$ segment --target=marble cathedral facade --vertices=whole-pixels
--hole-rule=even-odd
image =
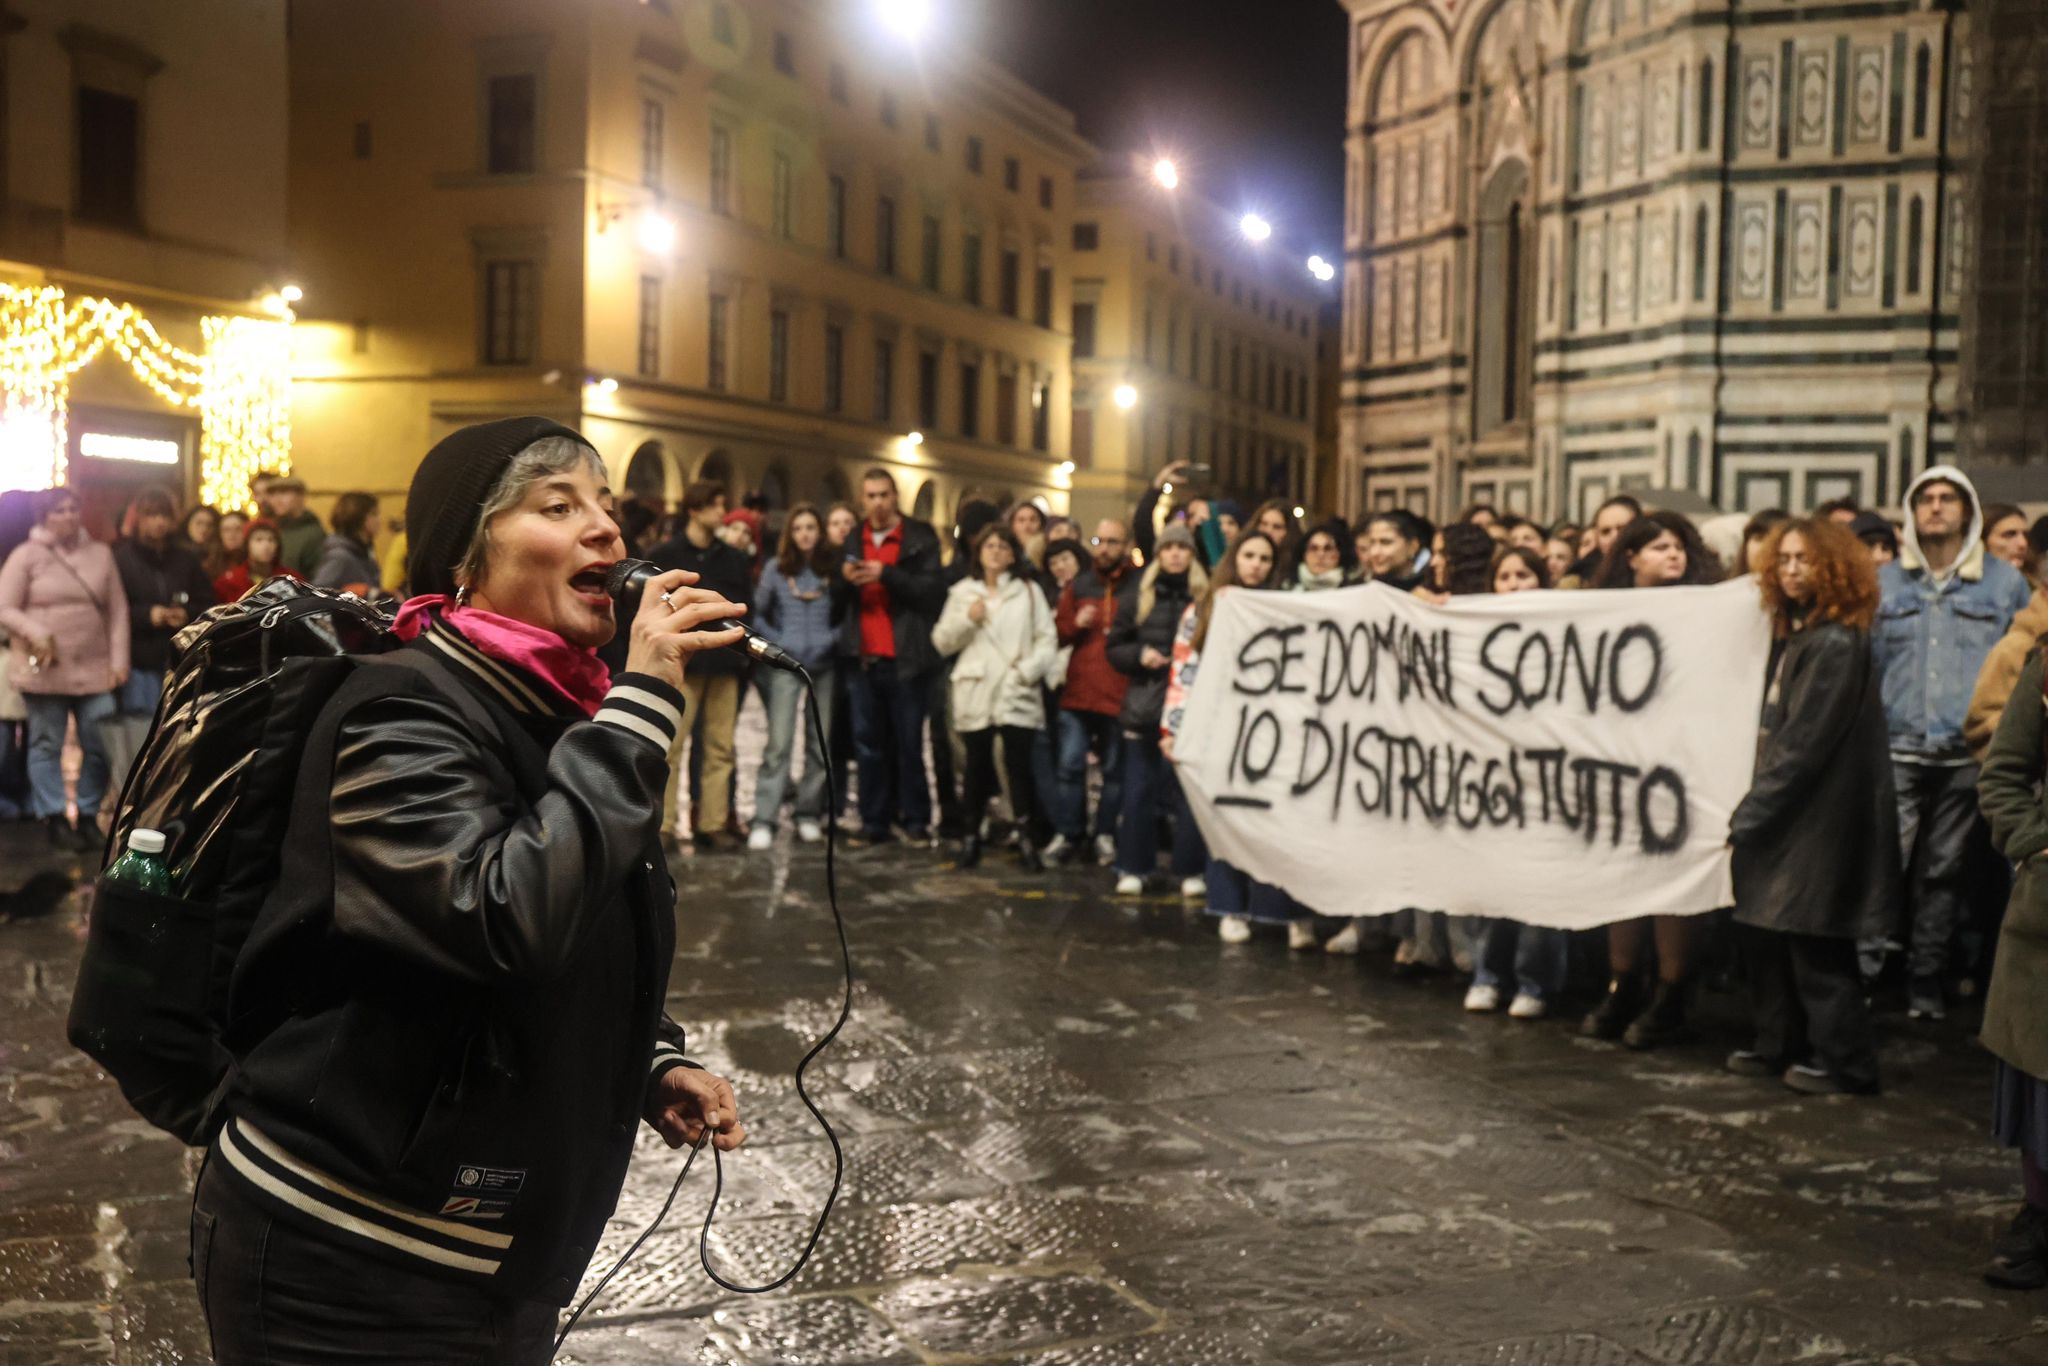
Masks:
[[[1763,0],[1344,0],[1352,14],[1339,490],[1348,511],[1401,504],[1439,516],[1473,500],[1547,519],[1581,515],[1612,491],[1690,489],[1726,510],[1802,509],[1841,494],[1887,505],[1916,470],[1953,452],[1958,299],[1968,244],[1957,130],[1968,126],[1970,72],[1961,13],[1904,0],[1819,5]]]

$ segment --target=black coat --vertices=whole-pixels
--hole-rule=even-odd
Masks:
[[[887,590],[898,677],[908,682],[939,668],[943,660],[931,643],[931,631],[943,608],[949,586],[937,534],[928,523],[905,517],[902,521],[902,542],[896,564],[883,567],[880,583]],[[835,611],[843,611],[845,639],[850,655],[860,655],[860,592],[841,577],[834,580]],[[864,558],[870,532],[863,521],[845,547],[845,558],[853,560]]]
[[[1170,665],[1148,668],[1140,662],[1144,647],[1150,646],[1170,658],[1181,616],[1191,600],[1186,574],[1170,575],[1163,572],[1156,576],[1153,607],[1141,622],[1137,616],[1144,573],[1129,574],[1118,591],[1116,612],[1106,639],[1105,654],[1110,665],[1131,678],[1119,718],[1120,727],[1128,732],[1157,736],[1164,708]]]
[[[695,587],[715,592],[737,604],[746,605],[753,597],[752,563],[746,554],[714,537],[707,547],[697,548],[682,531],[651,550],[646,558],[664,570],[687,570],[700,576]],[[740,675],[747,669],[748,658],[736,649],[699,650],[688,659],[687,672],[694,676]],[[620,634],[624,634],[626,624],[622,622]]]
[[[1892,927],[1902,905],[1897,818],[1885,715],[1868,632],[1828,621],[1795,632],[1773,647],[1774,680],[1762,709],[1755,779],[1730,820],[1737,921],[1762,928],[1831,938],[1864,937]]]
[[[370,1225],[362,1250],[428,1275],[481,1281],[493,1294],[567,1304],[616,1205],[641,1117],[661,1075],[682,1063],[683,1032],[662,1011],[674,952],[674,891],[657,840],[670,730],[684,698],[659,680],[627,673],[594,721],[561,711],[515,713],[481,675],[444,662],[444,683],[411,669],[359,667],[331,700],[308,738],[279,879],[235,965],[227,1043],[240,1060],[216,1157],[275,1217],[344,1243]]]
[[[157,549],[127,537],[115,543],[113,554],[129,606],[130,669],[158,673],[168,669],[173,628],[151,624],[151,607],[174,605],[175,596],[183,593],[188,620],[218,604],[212,580],[206,575],[196,555],[170,539]]]

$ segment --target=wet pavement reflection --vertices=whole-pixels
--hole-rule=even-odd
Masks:
[[[698,1232],[712,1189],[708,1162],[693,1172],[668,1222],[600,1300],[564,1355],[582,1363],[1004,1362],[1017,1366],[1281,1363],[1979,1363],[2048,1361],[2048,1299],[1991,1292],[1975,1278],[1993,1230],[2018,1196],[2012,1163],[1984,1138],[1990,1067],[1958,1021],[1924,1033],[1884,1021],[1889,1092],[1879,1100],[1808,1099],[1718,1070],[1732,1033],[1647,1056],[1577,1039],[1568,1022],[1465,1016],[1452,980],[1394,983],[1382,962],[1290,953],[1279,938],[1219,946],[1210,921],[1175,899],[1113,901],[1098,869],[1024,875],[999,851],[968,875],[941,852],[884,848],[842,854],[843,898],[861,976],[853,1025],[813,1071],[813,1091],[845,1137],[846,1188],[815,1259],[787,1290],[759,1298],[725,1294],[699,1268]],[[76,899],[0,930],[0,1363],[205,1361],[207,1340],[184,1267],[191,1155],[135,1118],[62,1031],[83,926]],[[778,1276],[802,1245],[830,1177],[830,1158],[788,1075],[836,1008],[839,972],[817,849],[789,849],[786,833],[773,854],[678,857],[680,941],[670,1011],[690,1029],[692,1056],[734,1078],[754,1140],[726,1164],[725,1195],[707,1243],[716,1267],[743,1282]],[[658,1210],[681,1160],[647,1132],[591,1281]]]

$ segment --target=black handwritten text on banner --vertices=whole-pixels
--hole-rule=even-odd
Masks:
[[[1709,587],[1470,596],[1440,609],[1380,586],[1314,594],[1227,592],[1218,603],[1176,747],[1181,779],[1213,852],[1328,915],[1373,915],[1415,907],[1577,928],[1645,914],[1695,914],[1730,903],[1727,818],[1749,786],[1770,636],[1751,581]]]

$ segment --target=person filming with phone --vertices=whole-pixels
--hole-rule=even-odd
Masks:
[[[746,1139],[731,1084],[684,1061],[684,1031],[663,1012],[675,942],[675,891],[657,841],[670,750],[684,722],[683,667],[694,654],[738,643],[740,607],[673,570],[650,580],[629,623],[616,620],[605,573],[625,555],[598,453],[574,431],[540,418],[513,418],[455,431],[425,456],[408,495],[409,575],[416,592],[394,627],[407,644],[343,681],[311,730],[293,799],[281,874],[236,963],[226,1041],[238,1064],[192,1208],[191,1263],[217,1360],[229,1364],[323,1360],[547,1362],[560,1306],[568,1304],[615,1207],[642,1120],[674,1147],[706,1140],[728,1152]],[[631,632],[625,669],[614,683],[595,653],[618,629]]]

